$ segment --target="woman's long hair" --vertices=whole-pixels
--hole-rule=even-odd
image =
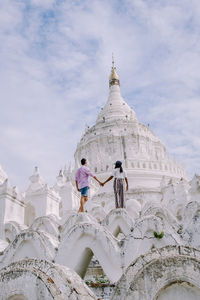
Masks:
[[[121,161],[116,161],[115,166],[115,168],[120,168],[120,173],[122,173],[123,172],[122,163]]]

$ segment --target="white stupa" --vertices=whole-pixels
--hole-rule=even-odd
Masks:
[[[113,62],[109,82],[109,96],[107,101],[97,118],[96,124],[87,130],[78,144],[75,154],[75,165],[77,169],[80,165],[80,160],[84,157],[88,159],[91,168],[99,179],[104,180],[111,175],[115,160],[122,160],[124,168],[127,170],[130,188],[126,199],[136,198],[142,200],[151,199],[160,200],[160,184],[163,177],[168,180],[172,179],[176,180],[182,178],[187,181],[188,177],[183,166],[174,161],[170,160],[166,153],[165,147],[149,128],[139,122],[135,112],[123,99],[120,92],[120,80]],[[110,183],[96,193],[94,197],[95,201],[99,201],[104,197],[106,192],[108,198],[112,199],[112,183]]]
[[[180,300],[185,299],[200,300],[200,176],[196,174],[190,182],[184,168],[167,157],[165,147],[149,128],[139,123],[135,113],[122,98],[120,94],[120,81],[113,62],[109,83],[110,91],[108,101],[97,117],[96,123],[92,128],[88,128],[78,144],[75,154],[75,169],[70,163],[68,168],[61,169],[52,188],[47,185],[36,166],[30,179],[30,184],[22,194],[16,187],[11,187],[4,171],[0,167],[0,300],[131,300]],[[102,180],[110,176],[115,160],[122,160],[124,168],[128,171],[129,191],[126,195],[126,209],[115,209],[112,182],[103,188],[91,180],[90,197],[86,207],[87,212],[77,213],[81,194],[75,188],[75,173],[83,156],[88,159],[91,170]]]

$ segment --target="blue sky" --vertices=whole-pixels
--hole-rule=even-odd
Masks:
[[[200,172],[200,6],[199,0],[175,0],[155,1],[151,0],[97,1],[93,0],[89,1],[17,0],[9,0],[0,2],[0,116],[0,163],[8,175],[12,185],[18,185],[21,190],[28,186],[28,178],[37,164],[46,182],[53,184],[60,168],[72,160],[76,145],[85,129],[85,124],[93,125],[100,109],[106,102],[108,95],[108,81],[111,65],[111,54],[114,52],[118,72],[120,76],[122,96],[135,111],[140,121],[145,124],[149,123],[152,130],[164,143],[170,156],[184,164],[190,176]]]

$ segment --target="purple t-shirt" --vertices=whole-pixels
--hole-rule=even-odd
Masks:
[[[86,187],[86,186],[89,187],[89,176],[93,177],[95,176],[90,170],[90,169],[85,166],[81,166],[78,170],[76,174],[76,178],[75,176],[76,181],[78,181],[78,185],[79,189]]]

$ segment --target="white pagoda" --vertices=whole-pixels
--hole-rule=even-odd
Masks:
[[[25,191],[20,192],[17,187],[11,187],[7,175],[0,165],[0,300],[89,300],[93,299],[116,300],[180,300],[185,299],[196,300],[200,298],[200,176],[196,174],[190,182],[183,166],[168,158],[165,147],[149,128],[139,122],[135,113],[123,99],[120,93],[120,81],[113,61],[109,83],[109,98],[99,114],[95,125],[86,129],[75,151],[75,164],[60,170],[52,188],[47,185],[36,166],[30,179],[30,183]],[[126,209],[115,209],[112,182],[101,188],[92,179],[89,200],[84,213],[77,213],[79,205],[80,196],[75,187],[74,177],[82,157],[88,160],[90,168],[100,180],[104,181],[111,174],[115,160],[121,160],[128,174],[129,190],[126,194]]]

